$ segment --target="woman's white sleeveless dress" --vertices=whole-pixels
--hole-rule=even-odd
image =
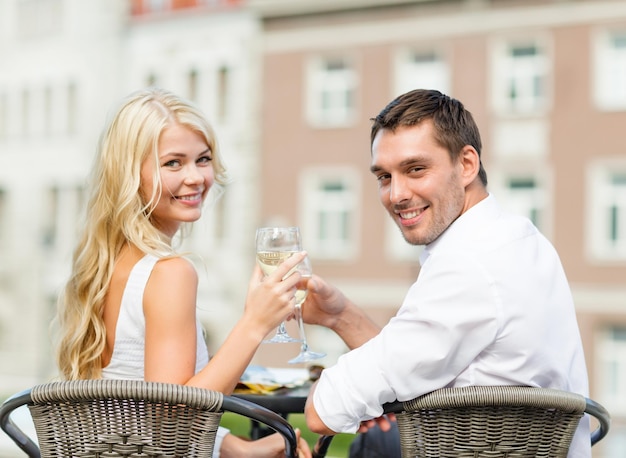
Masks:
[[[144,380],[145,326],[145,319],[143,311],[143,296],[146,285],[154,266],[159,259],[152,255],[145,255],[132,269],[123,293],[116,329],[114,348],[110,363],[102,371],[102,379],[117,379]],[[207,348],[203,338],[202,326],[197,321],[197,339],[196,372],[202,369],[208,362],[209,358]],[[213,456],[215,458],[219,457],[219,450],[223,438],[229,431],[224,428],[219,428],[217,435]]]

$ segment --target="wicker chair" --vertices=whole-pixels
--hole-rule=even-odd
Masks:
[[[190,458],[211,456],[220,419],[224,411],[234,412],[265,424],[284,436],[287,457],[296,457],[297,444],[295,432],[288,422],[277,414],[254,403],[213,391],[178,385],[126,380],[86,380],[80,381],[54,382],[36,386],[10,398],[0,407],[0,426],[29,457],[133,457]],[[25,435],[10,419],[11,411],[25,404],[29,407],[37,435],[38,445]]]
[[[577,394],[551,389],[514,386],[472,386],[468,387],[440,389],[407,402],[397,402],[386,405],[385,412],[396,412],[403,457],[491,457],[548,457],[553,458],[566,457],[574,434],[581,418],[585,412],[596,418],[600,425],[591,434],[591,445],[595,444],[607,434],[610,426],[610,416],[604,407],[593,401]]]
[[[607,434],[610,426],[610,415],[603,406],[580,395],[558,390],[520,386],[471,386],[469,387],[440,389],[409,401],[388,403],[384,407],[385,413],[396,413],[403,458],[527,458],[544,457],[557,458],[566,457],[575,431],[583,414],[587,413],[596,418],[598,426],[591,434],[590,441],[593,446]],[[320,436],[313,452],[313,458],[325,457],[333,436]]]

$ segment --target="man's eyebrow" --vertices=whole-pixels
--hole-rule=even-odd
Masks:
[[[372,165],[370,168],[370,172],[373,173],[375,173],[381,170],[382,170],[382,168],[376,165]]]
[[[402,161],[397,165],[400,167],[405,167],[419,163],[425,164],[429,161],[421,156],[414,156]],[[379,165],[373,164],[370,168],[370,172],[373,173],[379,172],[383,170]]]

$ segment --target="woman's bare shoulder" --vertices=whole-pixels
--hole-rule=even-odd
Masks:
[[[182,257],[171,257],[157,261],[149,278],[144,295],[144,303],[146,298],[151,303],[161,303],[170,301],[174,299],[178,302],[191,302],[195,305],[195,299],[197,291],[198,279],[198,274],[193,264],[188,260]]]
[[[197,273],[195,267],[191,261],[181,256],[175,256],[173,257],[164,258],[157,261],[153,269],[153,275],[177,275],[186,276],[192,274],[197,277]]]

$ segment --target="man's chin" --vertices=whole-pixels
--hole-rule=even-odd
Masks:
[[[406,242],[411,245],[417,246],[421,246],[429,244],[433,240],[430,240],[423,234],[418,233],[416,230],[411,230],[408,228],[401,228],[401,232]]]

